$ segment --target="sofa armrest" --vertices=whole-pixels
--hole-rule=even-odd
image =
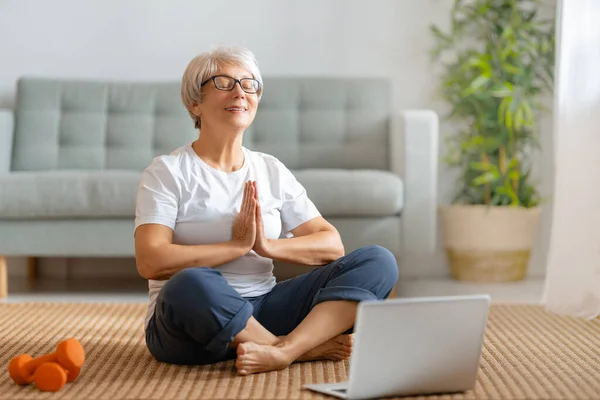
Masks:
[[[391,153],[391,171],[401,176],[404,186],[404,201],[401,220],[402,253],[435,254],[437,244],[437,215],[438,201],[437,194],[438,178],[439,136],[439,124],[437,114],[430,110],[404,110],[393,116],[391,127],[390,149]]]
[[[14,129],[13,114],[12,110],[6,109],[0,109],[0,173],[6,173],[10,171],[12,153],[13,135]]]

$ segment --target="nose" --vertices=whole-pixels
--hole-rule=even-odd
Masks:
[[[234,83],[234,87],[232,90],[234,93],[235,97],[239,97],[243,98],[245,97],[245,93],[242,88],[241,85],[241,81],[240,83],[239,81]]]

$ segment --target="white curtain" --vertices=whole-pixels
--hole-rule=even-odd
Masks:
[[[554,129],[555,159],[555,180],[553,199],[553,220],[550,238],[545,288],[542,301],[548,311],[590,319],[600,316],[600,0],[559,0],[557,11],[557,53],[555,74]]]

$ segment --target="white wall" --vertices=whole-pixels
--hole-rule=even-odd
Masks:
[[[433,23],[446,26],[452,0],[310,0],[298,1],[264,0],[258,1],[126,0],[56,0],[51,2],[26,0],[0,0],[0,107],[12,107],[14,103],[15,83],[19,75],[137,80],[178,80],[189,60],[198,53],[216,44],[242,44],[252,49],[257,56],[263,75],[388,76],[393,84],[395,108],[431,108],[439,112],[446,110],[445,105],[432,101],[437,83],[427,53],[433,43],[427,27]],[[440,164],[440,201],[448,202],[453,182],[453,176]],[[540,275],[543,271],[546,239],[541,235],[531,272]],[[441,252],[435,265],[425,268],[428,272],[440,275],[447,273]],[[550,181],[550,158],[544,155],[539,162],[544,181]],[[103,270],[114,264],[133,265],[131,260],[104,261],[93,269]],[[22,270],[23,260],[9,259],[9,270],[14,274]],[[552,14],[555,0],[547,0],[547,11]],[[441,129],[445,133],[452,128],[442,122]],[[64,261],[49,261],[63,265],[59,270],[64,270]],[[72,259],[71,265],[83,263]],[[546,148],[546,154],[551,155],[551,148]]]

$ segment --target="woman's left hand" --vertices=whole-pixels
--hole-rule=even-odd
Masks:
[[[271,245],[269,239],[266,238],[264,232],[264,224],[262,218],[261,207],[259,201],[258,190],[256,186],[256,181],[253,182],[256,202],[256,240],[253,249],[259,256],[270,258],[270,251]]]

